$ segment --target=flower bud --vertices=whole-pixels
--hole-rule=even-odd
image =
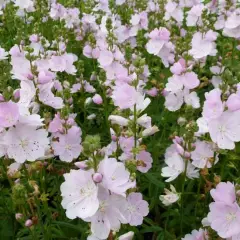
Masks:
[[[97,183],[100,183],[102,181],[103,177],[101,173],[95,173],[93,176],[93,181]]]
[[[27,227],[31,227],[33,224],[32,220],[30,219],[28,219],[25,223],[26,228]]]
[[[95,104],[100,105],[103,103],[102,97],[98,94],[95,94],[92,99]]]
[[[14,99],[14,100],[18,100],[20,97],[20,89],[16,89],[16,91],[15,89],[13,93]]]
[[[23,214],[19,213],[16,213],[15,215],[15,219],[19,221],[20,220],[23,218]]]
[[[74,163],[76,167],[78,167],[80,169],[84,170],[87,166],[85,161],[81,161],[83,162],[76,162]]]

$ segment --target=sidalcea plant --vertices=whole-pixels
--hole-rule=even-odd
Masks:
[[[219,239],[240,240],[239,179],[240,136],[240,43],[240,3],[236,0],[88,0],[82,1],[64,0],[0,0],[0,182],[0,239],[52,239],[125,240],[138,239],[167,240],[207,240]]]

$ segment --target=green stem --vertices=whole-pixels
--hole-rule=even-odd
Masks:
[[[134,147],[136,151],[137,144],[137,114],[136,103],[134,106]],[[135,150],[134,153],[134,158],[136,161],[136,152]]]
[[[188,164],[188,160],[186,158],[185,160],[185,167],[183,175],[182,187],[181,192],[181,221],[180,225],[181,229],[181,235],[182,237],[183,227],[183,210],[184,196],[185,184],[187,169]]]

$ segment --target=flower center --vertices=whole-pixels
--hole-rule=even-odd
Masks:
[[[232,221],[236,219],[236,214],[231,212],[227,214],[226,219],[228,221]]]

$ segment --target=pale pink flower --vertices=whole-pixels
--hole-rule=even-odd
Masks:
[[[184,95],[182,91],[180,91],[176,93],[171,93],[167,94],[167,96],[165,98],[165,104],[164,104],[166,108],[170,111],[174,111],[174,112],[180,109],[184,102]]]
[[[50,106],[56,109],[60,109],[64,106],[63,101],[63,99],[59,97],[55,97],[51,89],[53,89],[52,88],[54,84],[53,82],[49,82],[49,83],[39,85],[39,100],[46,105]]]
[[[68,173],[64,174],[65,181],[62,184],[60,188],[61,192],[61,196],[63,197],[62,204],[63,208],[66,209],[66,214],[68,218],[73,219],[77,217],[81,218],[85,218],[93,216],[97,211],[99,207],[99,202],[97,194],[98,194],[98,188],[95,184],[92,178],[92,172],[85,171],[80,169],[81,170],[72,170]]]
[[[217,52],[216,48],[216,44],[213,39],[211,39],[207,38],[207,32],[205,35],[199,32],[198,32],[194,34],[193,37],[191,44],[192,44],[192,48],[189,52],[189,54],[193,56],[193,58],[198,60],[199,59],[206,57],[209,55],[211,56],[215,56]]]
[[[121,148],[123,152],[131,152],[131,151],[134,146],[134,137],[124,137],[122,135],[119,139],[119,143],[120,147]]]
[[[19,118],[19,112],[18,105],[15,103],[11,101],[7,102],[0,102],[0,128],[3,127],[10,127],[16,124]]]
[[[231,237],[240,233],[240,227],[239,229],[240,223],[240,209],[237,203],[229,204],[228,204],[221,202],[214,202],[210,204],[210,211],[208,215],[208,221],[210,222],[211,226],[212,229],[215,230],[220,237],[225,238]]]
[[[214,161],[214,153],[213,149],[213,145],[205,141],[197,141],[195,144],[195,150],[191,152],[191,159],[193,160],[192,163],[195,167],[202,168],[208,167],[209,169],[212,165],[212,163],[213,159],[215,164],[216,164],[217,160],[216,158]]]
[[[198,230],[194,230],[190,233],[192,234],[188,234],[184,236],[186,237],[182,238],[182,240],[208,240],[208,234],[206,230],[200,229],[197,231]]]
[[[140,193],[133,192],[129,194],[127,198],[127,207],[124,212],[123,210],[123,215],[126,216],[128,223],[132,226],[137,226],[142,224],[143,222],[143,217],[147,216],[149,212],[149,209],[148,204],[143,198],[141,193]]]
[[[233,184],[230,182],[220,182],[216,187],[216,189],[212,189],[210,192],[211,195],[215,202],[221,202],[227,204],[233,204],[236,200],[236,192],[234,184]]]
[[[114,60],[114,58],[113,53],[107,50],[102,50],[101,52],[100,50],[100,55],[98,59],[98,60],[100,64],[103,68],[106,67],[110,66]]]
[[[234,94],[231,94],[226,102],[226,105],[230,111],[235,111],[240,110],[240,95],[238,94],[232,93]]]
[[[18,125],[15,127],[13,127],[8,130],[4,137],[4,143],[6,144],[7,148],[7,154],[9,158],[13,158],[16,162],[21,163],[25,162],[26,161],[33,161],[37,160],[37,159],[45,156],[45,153],[49,146],[49,142],[48,135],[47,131],[43,129],[37,129],[37,130],[33,127],[22,125]]]
[[[93,235],[100,239],[107,239],[111,230],[116,231],[120,230],[121,223],[127,223],[127,220],[120,209],[126,209],[127,207],[127,202],[125,198],[121,196],[114,194],[110,195],[108,190],[104,188],[100,185],[99,188],[98,196],[99,202],[99,207],[95,214],[89,219],[85,219],[91,222],[91,231]]]
[[[136,90],[135,89],[135,88],[127,84],[123,84],[121,85],[117,85],[114,89],[113,93],[112,94],[112,98],[115,106],[117,106],[121,109],[125,109],[130,108],[136,104],[137,102],[138,95]]]
[[[187,89],[193,89],[199,86],[200,82],[200,80],[198,78],[197,74],[193,72],[188,72],[184,74],[182,80],[182,81],[184,85]]]
[[[231,149],[231,150],[235,148],[235,142],[239,142],[240,140],[240,125],[239,121],[240,117],[240,111],[231,112],[229,111],[225,111],[219,118],[211,120],[208,125],[209,126],[209,130],[210,136],[213,142],[217,144],[219,148],[224,149]]]
[[[99,94],[95,94],[92,99],[95,104],[100,105],[103,103],[103,99],[102,98]]]
[[[166,10],[165,14],[164,19],[168,21],[171,17],[177,21],[179,23],[181,23],[182,22],[184,17],[182,8],[178,6],[179,5],[175,2],[170,0],[170,2],[169,0],[165,6],[165,10]]]
[[[18,104],[22,105],[26,107],[28,107],[34,98],[36,93],[36,89],[34,85],[33,81],[27,80],[23,81],[21,81],[20,97],[20,101],[19,99]]]
[[[78,158],[82,150],[81,141],[81,130],[79,127],[73,126],[67,132],[67,134],[63,135],[59,135],[58,134],[59,142],[52,142],[52,145],[54,152],[55,155],[59,156],[60,160],[66,162],[70,162],[74,159]]]
[[[101,161],[99,165],[98,172],[102,174],[103,175],[102,184],[105,188],[109,189],[112,193],[115,193],[124,196],[126,195],[126,191],[131,188],[135,187],[136,183],[131,181],[130,178],[130,174],[122,162],[117,162],[117,160],[113,158],[105,158],[105,159]]]
[[[194,6],[193,6],[189,12],[188,13],[187,20],[186,18],[187,22],[187,26],[194,26],[198,25],[198,26],[202,25],[202,23],[201,16],[204,9],[204,5],[203,4],[199,4]]]
[[[239,38],[240,36],[240,15],[235,12],[234,12],[228,17],[223,30],[223,34],[226,36],[230,37]]]
[[[137,165],[137,168],[140,172],[145,173],[149,171],[150,168],[151,170],[153,160],[150,153],[144,150],[143,150],[138,154],[137,154],[136,158],[139,162],[139,165]]]
[[[52,133],[61,132],[63,131],[63,120],[61,120],[60,115],[61,114],[55,114],[55,115],[54,119],[50,122],[48,129],[48,131]]]
[[[55,74],[49,71],[43,70],[39,72],[38,77],[38,83],[43,84],[47,83],[51,81],[55,78]]]
[[[224,110],[224,105],[221,99],[221,95],[222,93],[220,89],[214,89],[209,92],[205,94],[205,96],[206,100],[205,100],[203,108],[203,112],[202,114],[205,119],[215,119],[219,118],[222,114]]]

